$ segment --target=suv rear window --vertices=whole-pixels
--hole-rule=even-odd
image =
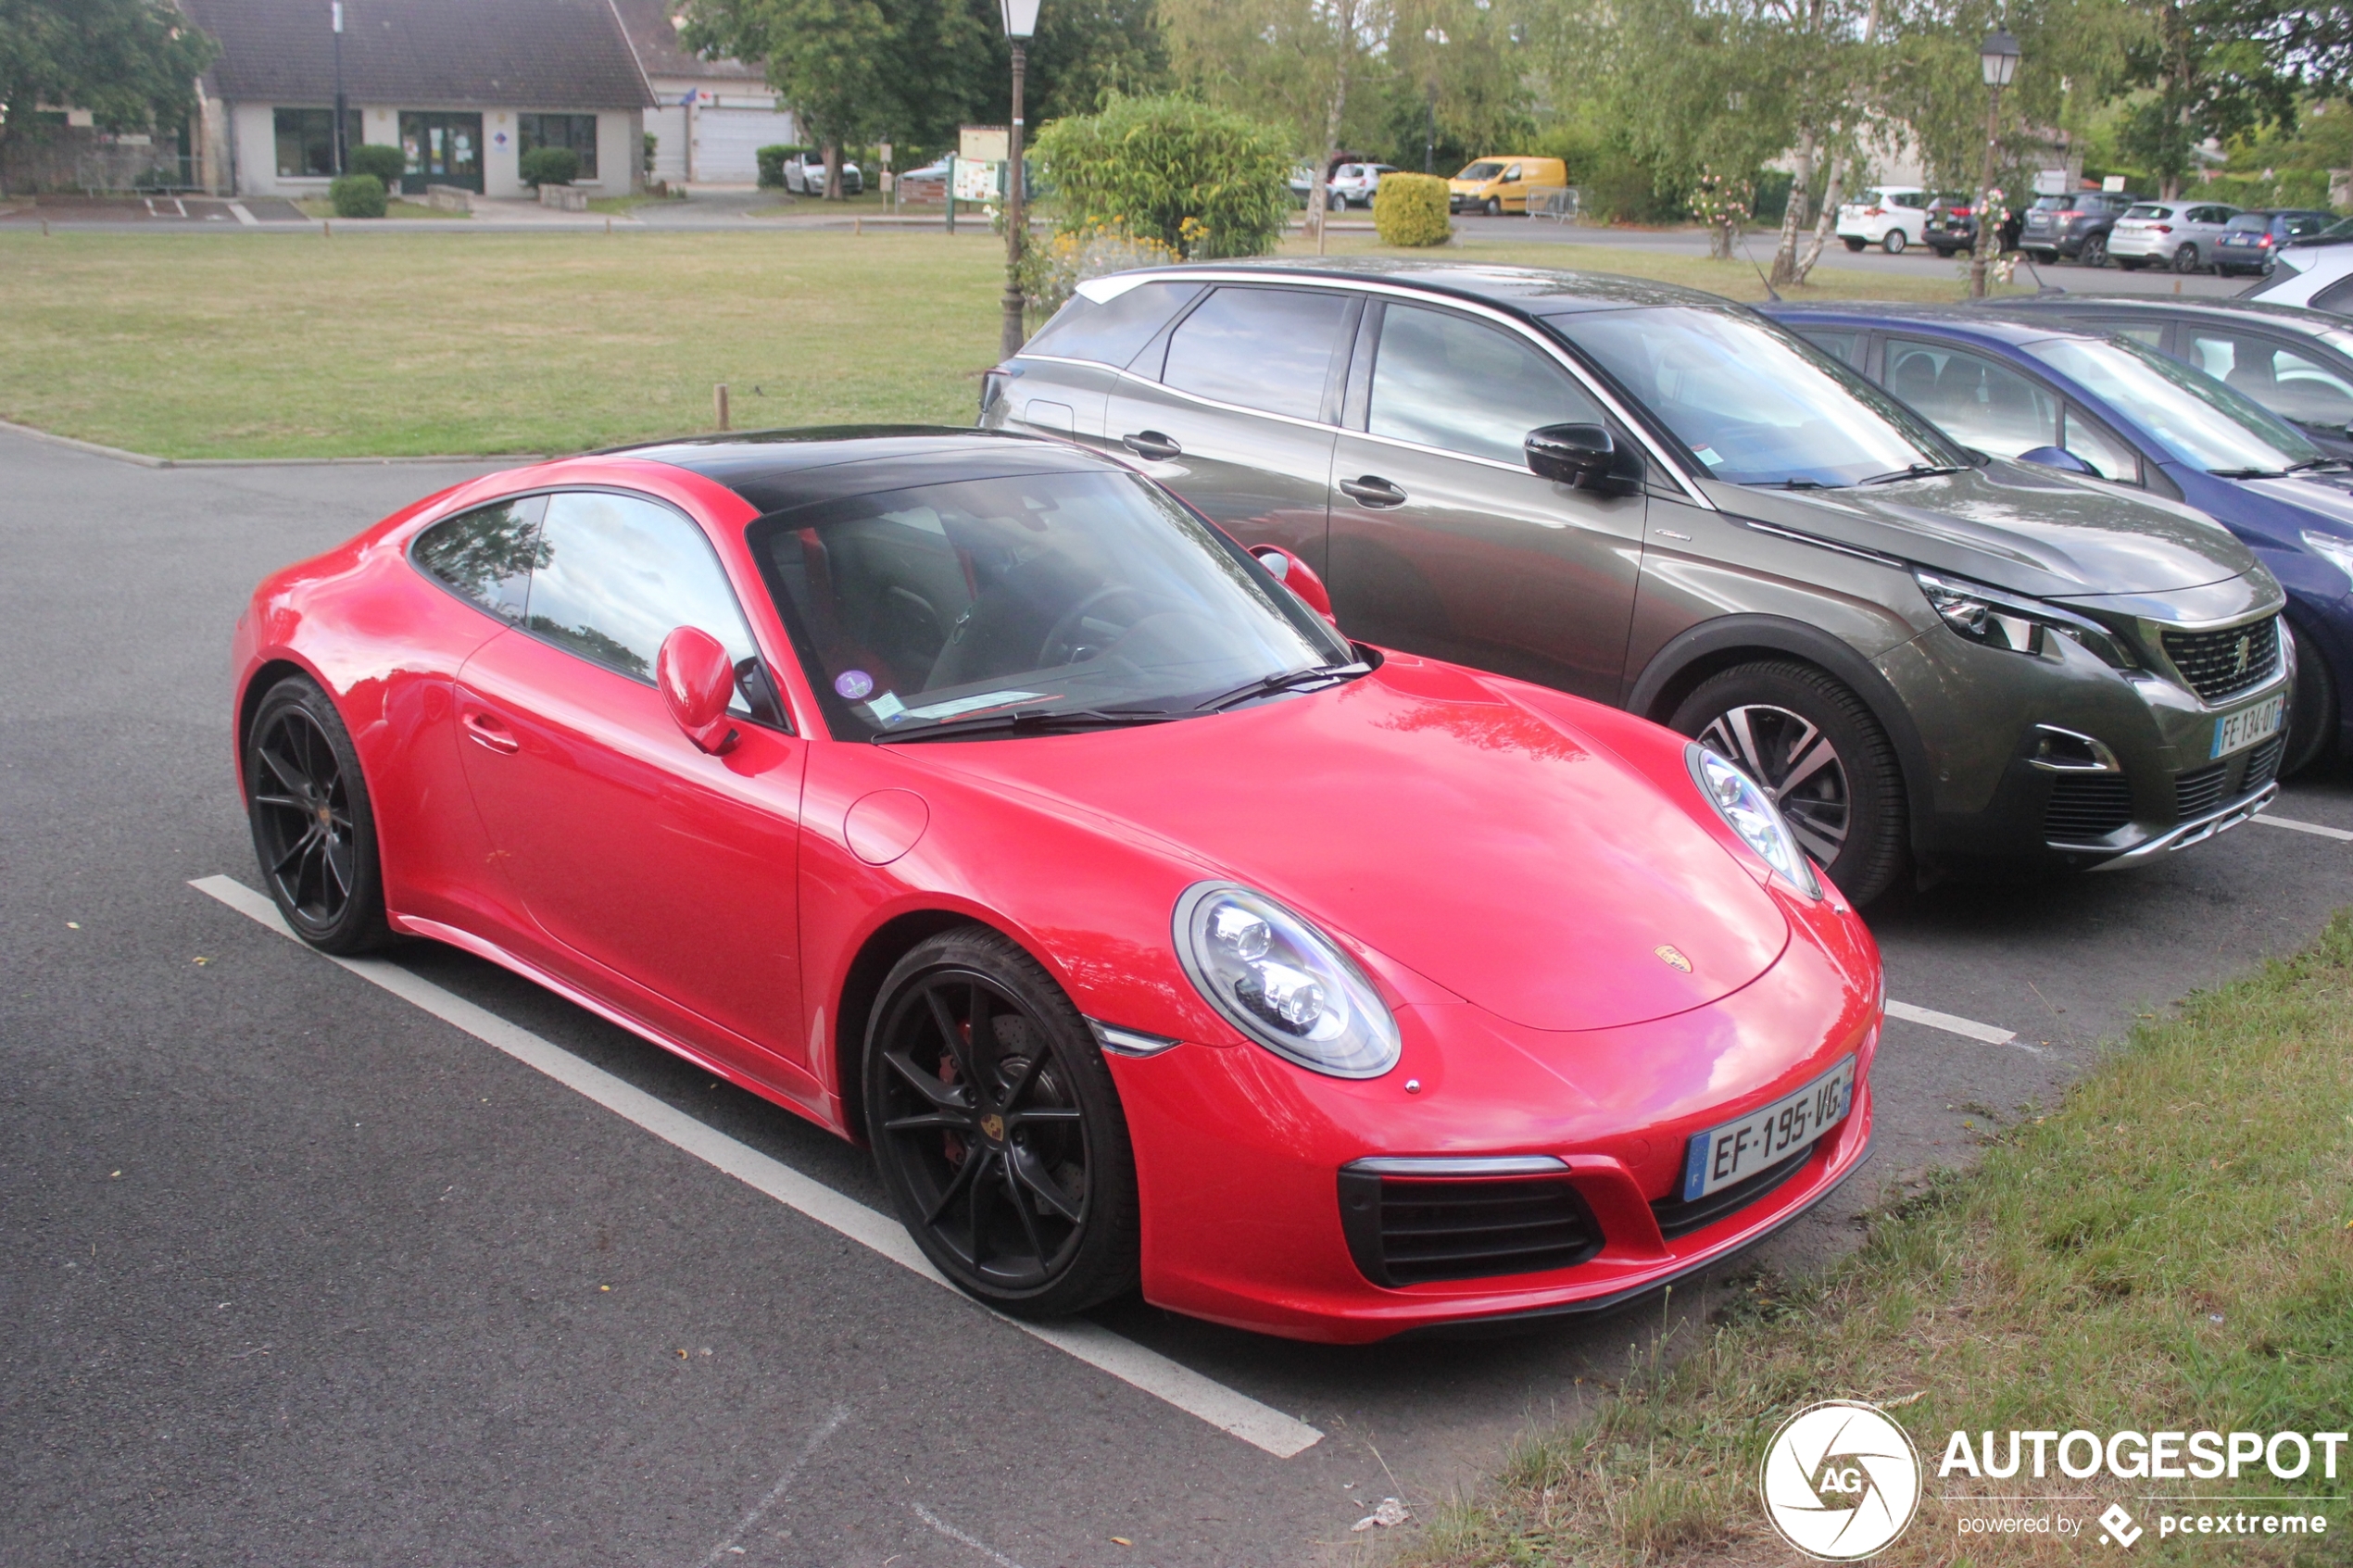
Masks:
[[[2159,219],[2171,217],[2171,207],[2155,204],[2139,204],[2130,208],[2124,216],[2133,219]]]
[[[1026,346],[1023,352],[1125,367],[1168,320],[1201,292],[1203,285],[1191,282],[1175,280],[1138,283],[1100,301],[1088,296],[1085,284]]]

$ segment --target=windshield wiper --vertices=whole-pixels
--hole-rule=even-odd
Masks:
[[[1837,487],[1814,479],[1792,477],[1769,482],[1749,482],[1754,487],[1794,489],[1825,489]]]
[[[2324,456],[2290,465],[2285,471],[2292,474],[2296,473],[2353,469],[2353,458]]]
[[[2208,470],[2211,476],[2243,480],[2283,477],[2287,470],[2246,467],[2235,469],[2212,469]]]
[[[1308,685],[1349,679],[1369,672],[1371,665],[1362,660],[1337,666],[1318,666],[1272,675],[1210,698],[1196,706],[1199,710],[1217,710],[1254,697],[1303,688]]]
[[[915,728],[878,732],[870,738],[875,744],[893,744],[994,732],[1009,734],[1114,728],[1170,721],[1185,716],[1162,709],[1032,709],[947,719]]]
[[[1960,465],[1936,465],[1915,463],[1906,469],[1869,477],[1856,482],[1859,485],[1874,485],[1964,471]]]

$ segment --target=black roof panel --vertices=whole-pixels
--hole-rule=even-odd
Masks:
[[[1062,470],[1122,471],[1120,465],[1065,442],[987,431],[924,426],[839,426],[757,432],[688,438],[610,449],[602,454],[665,463],[700,474],[735,491],[764,515],[817,501],[926,483],[1026,472]]]

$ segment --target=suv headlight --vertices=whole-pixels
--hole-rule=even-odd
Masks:
[[[2345,573],[2349,579],[2353,579],[2353,538],[2305,531],[2300,534],[2305,545]]]
[[[1307,922],[1265,895],[1231,883],[1207,882],[1189,887],[1176,905],[1173,922],[1177,951],[1189,978],[1218,1011],[1255,1042],[1302,1067],[1342,1078],[1372,1078],[1389,1072],[1400,1060],[1401,1040],[1395,1021],[1370,982],[1339,947]]]
[[[1686,748],[1687,763],[1697,785],[1725,822],[1784,880],[1812,899],[1823,897],[1819,880],[1787,823],[1764,790],[1732,761],[1693,741]]]
[[[2117,670],[2139,668],[2124,641],[2095,621],[2038,600],[2003,594],[1980,584],[1916,570],[1913,574],[1931,607],[1957,633],[1982,646],[2041,657],[2049,649],[2048,636],[2055,634],[2068,637]]]

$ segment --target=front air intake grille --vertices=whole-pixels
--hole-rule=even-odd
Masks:
[[[1694,1200],[1673,1198],[1652,1201],[1651,1207],[1663,1236],[1669,1241],[1697,1230],[1763,1198],[1799,1173],[1826,1140],[1821,1140],[1741,1181]]]
[[[2079,843],[2099,840],[2130,823],[2133,800],[2129,781],[2116,773],[2062,775],[2055,779],[2045,816],[2045,836],[2049,841]]]
[[[1442,1179],[1402,1178],[1345,1170],[1339,1174],[1342,1225],[1353,1257],[1367,1279],[1385,1286],[1567,1269],[1589,1259],[1602,1248],[1601,1229],[1582,1197],[1566,1177]]]
[[[2185,822],[2205,814],[2219,806],[2226,795],[2229,772],[2235,759],[2227,759],[2183,773],[2176,778],[2177,820]]]
[[[2280,657],[2278,619],[2274,617],[2262,621],[2209,632],[2164,631],[2161,635],[2165,652],[2182,676],[2204,701],[2212,703],[2262,683],[2277,671]]]
[[[2246,794],[2261,788],[2271,782],[2276,775],[2287,736],[2284,730],[2249,751],[2246,771],[2236,794]]]

